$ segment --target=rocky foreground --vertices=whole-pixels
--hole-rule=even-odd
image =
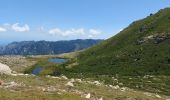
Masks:
[[[10,67],[11,70],[18,72],[23,72],[26,68],[31,66],[35,64],[37,62],[35,61],[31,61],[26,59],[26,57],[22,56],[0,56],[0,63],[4,64]]]
[[[30,74],[25,74],[16,72],[14,69],[10,69],[13,68],[5,64],[0,63],[0,100],[52,100],[87,100],[85,99],[94,100],[170,100],[170,97],[163,95],[136,90],[125,87],[123,83],[120,83],[118,79],[114,77],[112,77],[116,84],[110,85],[106,84],[103,82],[95,80],[89,79],[77,79],[73,78],[69,79],[65,76],[64,75],[56,77],[57,76],[52,76],[48,75],[44,76],[37,76]],[[18,63],[22,65],[22,61],[21,57],[19,58],[15,57],[17,58],[13,58],[12,57],[13,61],[9,60],[6,60],[6,64],[9,61],[10,61],[11,66],[12,65],[17,63],[12,63],[18,61]],[[11,59],[9,56],[5,58],[2,59]],[[25,58],[24,59],[26,62],[30,63],[28,60],[27,62]],[[146,76],[145,78],[146,78],[150,76]]]
[[[69,79],[65,76],[58,77],[50,76],[40,77],[32,75],[24,74],[13,74],[9,76],[7,75],[1,75],[0,77],[1,81],[0,90],[1,91],[0,98],[1,100],[5,99],[4,100],[13,98],[15,100],[24,100],[22,99],[30,100],[34,99],[35,100],[81,100],[87,99],[94,100],[170,100],[165,96],[152,93],[144,92],[135,90],[125,87],[117,85],[107,85],[101,82],[97,81],[88,80],[76,79]]]

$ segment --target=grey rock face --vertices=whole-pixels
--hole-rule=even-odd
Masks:
[[[18,42],[14,42],[3,47],[0,47],[0,55],[41,55],[54,54],[58,54],[71,52],[84,49],[92,46],[102,41],[103,40],[98,40],[88,39],[84,40],[78,39],[79,40],[62,41],[51,42],[49,41],[28,41]]]

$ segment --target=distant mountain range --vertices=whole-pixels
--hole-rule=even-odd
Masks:
[[[50,41],[27,41],[17,42],[13,42],[5,46],[1,46],[0,49],[0,55],[39,55],[54,54],[58,54],[71,52],[75,51],[80,50],[91,47],[92,46],[99,43],[100,42],[104,40],[96,39],[97,40],[89,39],[82,40],[80,39],[76,39],[78,40],[62,41],[58,41],[54,42]]]

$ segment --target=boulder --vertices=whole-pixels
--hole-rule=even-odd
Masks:
[[[161,98],[161,96],[157,94],[155,95],[157,98]]]
[[[9,68],[10,67],[1,63],[0,64],[0,74],[4,74],[11,75],[12,70]]]
[[[117,85],[112,87],[115,89],[119,89],[120,88],[119,85]]]
[[[90,99],[91,95],[89,92],[85,97],[86,99]]]
[[[80,79],[76,79],[77,82],[82,83],[82,80]]]
[[[69,79],[65,76],[60,76],[64,79],[66,80]]]
[[[0,85],[3,85],[3,81],[1,79],[0,81]]]
[[[92,82],[96,85],[98,85],[98,86],[102,84],[98,81],[97,81]]]
[[[71,82],[69,82],[65,85],[67,86],[74,87],[74,84]]]
[[[96,100],[103,100],[103,97],[99,98]]]

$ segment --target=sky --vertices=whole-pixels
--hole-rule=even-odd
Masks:
[[[36,41],[40,40],[55,41],[62,40],[85,39],[106,39],[112,37],[124,28],[125,28],[131,23],[136,20],[142,19],[147,16],[151,13],[155,13],[159,10],[170,6],[170,0],[0,0],[0,44],[4,44],[15,41],[27,41],[34,40]]]

